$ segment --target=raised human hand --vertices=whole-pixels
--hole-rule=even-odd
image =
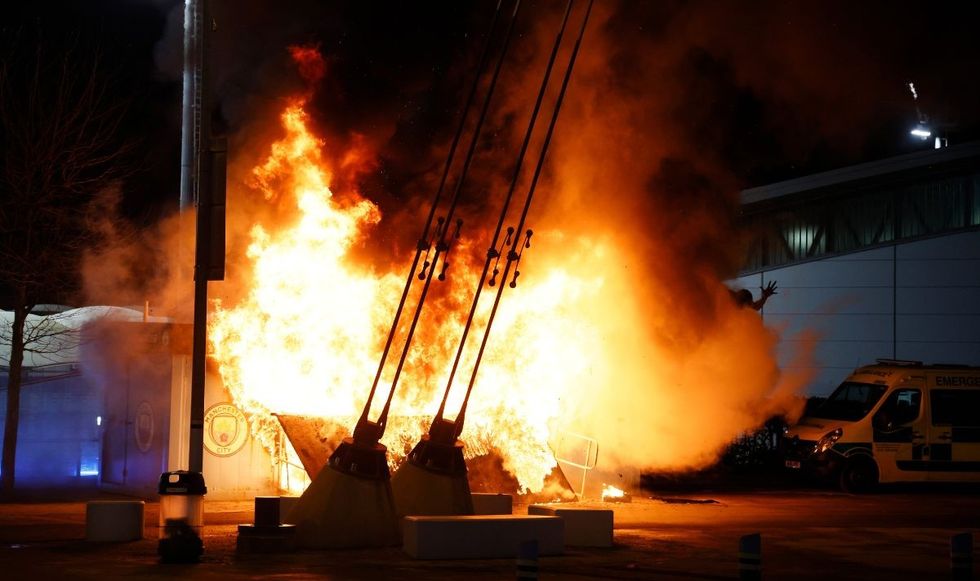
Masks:
[[[778,294],[776,290],[777,286],[775,281],[770,281],[765,288],[760,287],[761,292],[763,297],[767,298],[773,295]]]

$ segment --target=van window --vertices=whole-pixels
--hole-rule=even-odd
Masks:
[[[843,382],[822,405],[810,415],[816,418],[849,421],[856,421],[866,416],[871,409],[875,406],[885,391],[887,386],[854,382]]]
[[[980,390],[953,390],[933,389],[930,394],[930,400],[932,411],[932,425],[951,425],[961,427],[980,427]]]
[[[876,430],[892,430],[916,420],[920,416],[921,404],[921,392],[917,389],[899,389],[892,393],[878,411],[873,419],[873,425]]]

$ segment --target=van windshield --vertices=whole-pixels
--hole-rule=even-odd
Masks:
[[[866,416],[879,400],[888,386],[853,382],[843,382],[822,405],[809,415],[816,418],[850,421],[856,421]]]

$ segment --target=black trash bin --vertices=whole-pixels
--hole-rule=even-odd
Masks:
[[[207,491],[202,473],[186,471],[174,471],[161,474],[159,485],[160,503],[158,552],[162,561],[179,563],[198,562],[203,552],[202,532],[203,518],[203,498]]]

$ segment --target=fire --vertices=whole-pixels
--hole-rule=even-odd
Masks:
[[[606,94],[589,92],[616,85],[604,82],[578,85],[579,105],[572,104],[561,127],[574,127],[548,153],[552,172],[531,216],[535,245],[523,260],[518,287],[505,293],[471,398],[462,438],[469,458],[494,450],[524,491],[539,492],[557,462],[551,447],[567,430],[602,443],[601,468],[688,468],[709,465],[735,434],[755,428],[771,415],[799,410],[793,394],[805,384],[805,372],[781,374],[774,357],[778,334],[766,327],[756,312],[735,307],[721,277],[734,275],[730,260],[737,250],[722,198],[701,192],[669,191],[673,180],[651,180],[651,168],[670,176],[657,144],[634,130],[649,107],[642,95],[618,95],[615,108]],[[248,191],[231,194],[259,199],[269,210],[249,214],[248,239],[246,258],[250,268],[234,272],[232,299],[214,305],[209,330],[211,354],[236,404],[248,414],[253,433],[281,466],[300,465],[273,414],[316,416],[352,428],[368,394],[411,259],[414,232],[395,232],[376,204],[352,189],[353,177],[375,164],[371,143],[356,136],[339,152],[313,131],[306,108],[313,90],[290,98],[280,116],[277,137],[262,147],[260,161],[245,175],[231,176],[231,183],[247,183]],[[434,283],[392,403],[390,424],[383,440],[393,464],[399,463],[427,428],[441,398],[488,245],[487,224],[461,208],[465,227],[451,257],[447,283]],[[458,410],[492,300],[482,301],[449,400],[447,420]],[[378,418],[421,285],[415,285],[379,386],[370,419]],[[315,51],[292,51],[307,82],[314,83],[327,72]],[[403,241],[404,254],[372,262],[364,257],[377,239]],[[596,57],[583,74],[605,75],[609,61]],[[500,202],[490,195],[485,210],[494,215]],[[407,208],[409,214],[423,214],[428,206]],[[797,369],[808,369],[805,347]],[[609,143],[609,135],[627,138],[623,143]]]
[[[286,455],[296,465],[296,455],[281,439],[274,413],[329,417],[351,427],[366,399],[391,318],[402,290],[408,254],[387,273],[357,262],[350,252],[385,222],[377,206],[354,191],[338,196],[331,189],[332,172],[323,141],[311,131],[304,98],[293,99],[280,116],[282,137],[271,144],[264,159],[253,169],[247,183],[270,203],[296,217],[283,223],[256,223],[251,229],[247,257],[253,268],[244,298],[234,305],[216,304],[209,329],[212,355],[236,404],[246,411],[256,437],[277,459]],[[523,489],[538,491],[556,462],[549,448],[554,421],[561,413],[561,396],[589,367],[587,354],[599,341],[589,324],[572,316],[570,303],[585,299],[602,285],[601,277],[579,278],[564,270],[535,264],[535,277],[524,276],[519,287],[504,299],[471,401],[463,438],[469,457],[496,448]],[[452,256],[451,282],[442,284],[444,295],[429,301],[392,406],[392,416],[412,420],[392,422],[383,440],[396,464],[419,438],[437,408],[476,281],[486,240],[476,234],[462,240]],[[471,339],[447,409],[458,409],[476,348]],[[383,401],[394,367],[387,366],[375,402]],[[561,238],[558,232],[541,232],[535,239]],[[349,155],[340,154],[340,164],[352,163]],[[479,312],[478,332],[488,314]],[[392,354],[402,349],[396,340]]]
[[[775,413],[799,414],[803,403],[796,395],[808,382],[814,338],[803,334],[782,345],[790,360],[784,371],[777,366],[778,331],[768,327],[755,311],[736,308],[723,281],[736,275],[741,244],[732,219],[739,203],[712,161],[703,166],[682,117],[674,120],[679,92],[663,88],[662,50],[625,53],[621,37],[600,26],[581,56],[527,225],[535,229],[534,246],[522,260],[519,286],[506,291],[474,389],[462,437],[471,458],[493,448],[522,487],[537,492],[555,463],[550,444],[572,465],[598,464],[594,473],[620,473],[619,485],[634,485],[640,470],[699,468],[711,464],[735,435],[756,428]],[[324,424],[352,427],[367,396],[419,232],[394,226],[413,222],[388,216],[351,186],[377,162],[374,151],[390,143],[383,130],[372,140],[348,134],[343,149],[313,130],[307,107],[317,85],[326,85],[330,69],[315,49],[290,50],[309,87],[286,101],[270,139],[234,149],[229,178],[230,242],[228,280],[211,286],[225,301],[212,304],[209,334],[211,355],[235,403],[248,414],[253,434],[273,456],[276,469],[299,462],[273,414],[318,416]],[[413,447],[438,406],[489,240],[472,205],[493,216],[502,200],[490,171],[471,189],[485,200],[464,200],[458,215],[465,221],[462,238],[453,250],[448,282],[434,284],[393,403],[385,443],[395,464]],[[160,288],[129,288],[146,273],[131,273],[139,251],[122,238],[86,258],[85,285],[90,301],[126,304],[150,291],[152,300],[179,314],[189,302],[181,252],[180,222],[177,218],[147,237],[147,245],[168,261],[169,277]],[[492,116],[500,136],[522,134],[514,121],[529,113],[529,87],[538,87],[540,66],[519,69]],[[447,419],[458,409],[488,312],[479,310],[450,398]],[[589,460],[592,450],[565,450],[565,442],[599,442],[602,458]],[[519,145],[502,143],[490,157],[506,165]],[[375,402],[384,402],[395,365],[388,363]],[[421,216],[429,207],[418,200],[403,214]],[[639,57],[637,67],[610,67],[609,62],[628,62]],[[388,361],[396,361],[402,347],[396,338]],[[391,255],[396,242],[406,251]]]
[[[604,502],[620,502],[626,498],[626,492],[623,490],[611,485],[604,485],[601,493],[601,497]]]

